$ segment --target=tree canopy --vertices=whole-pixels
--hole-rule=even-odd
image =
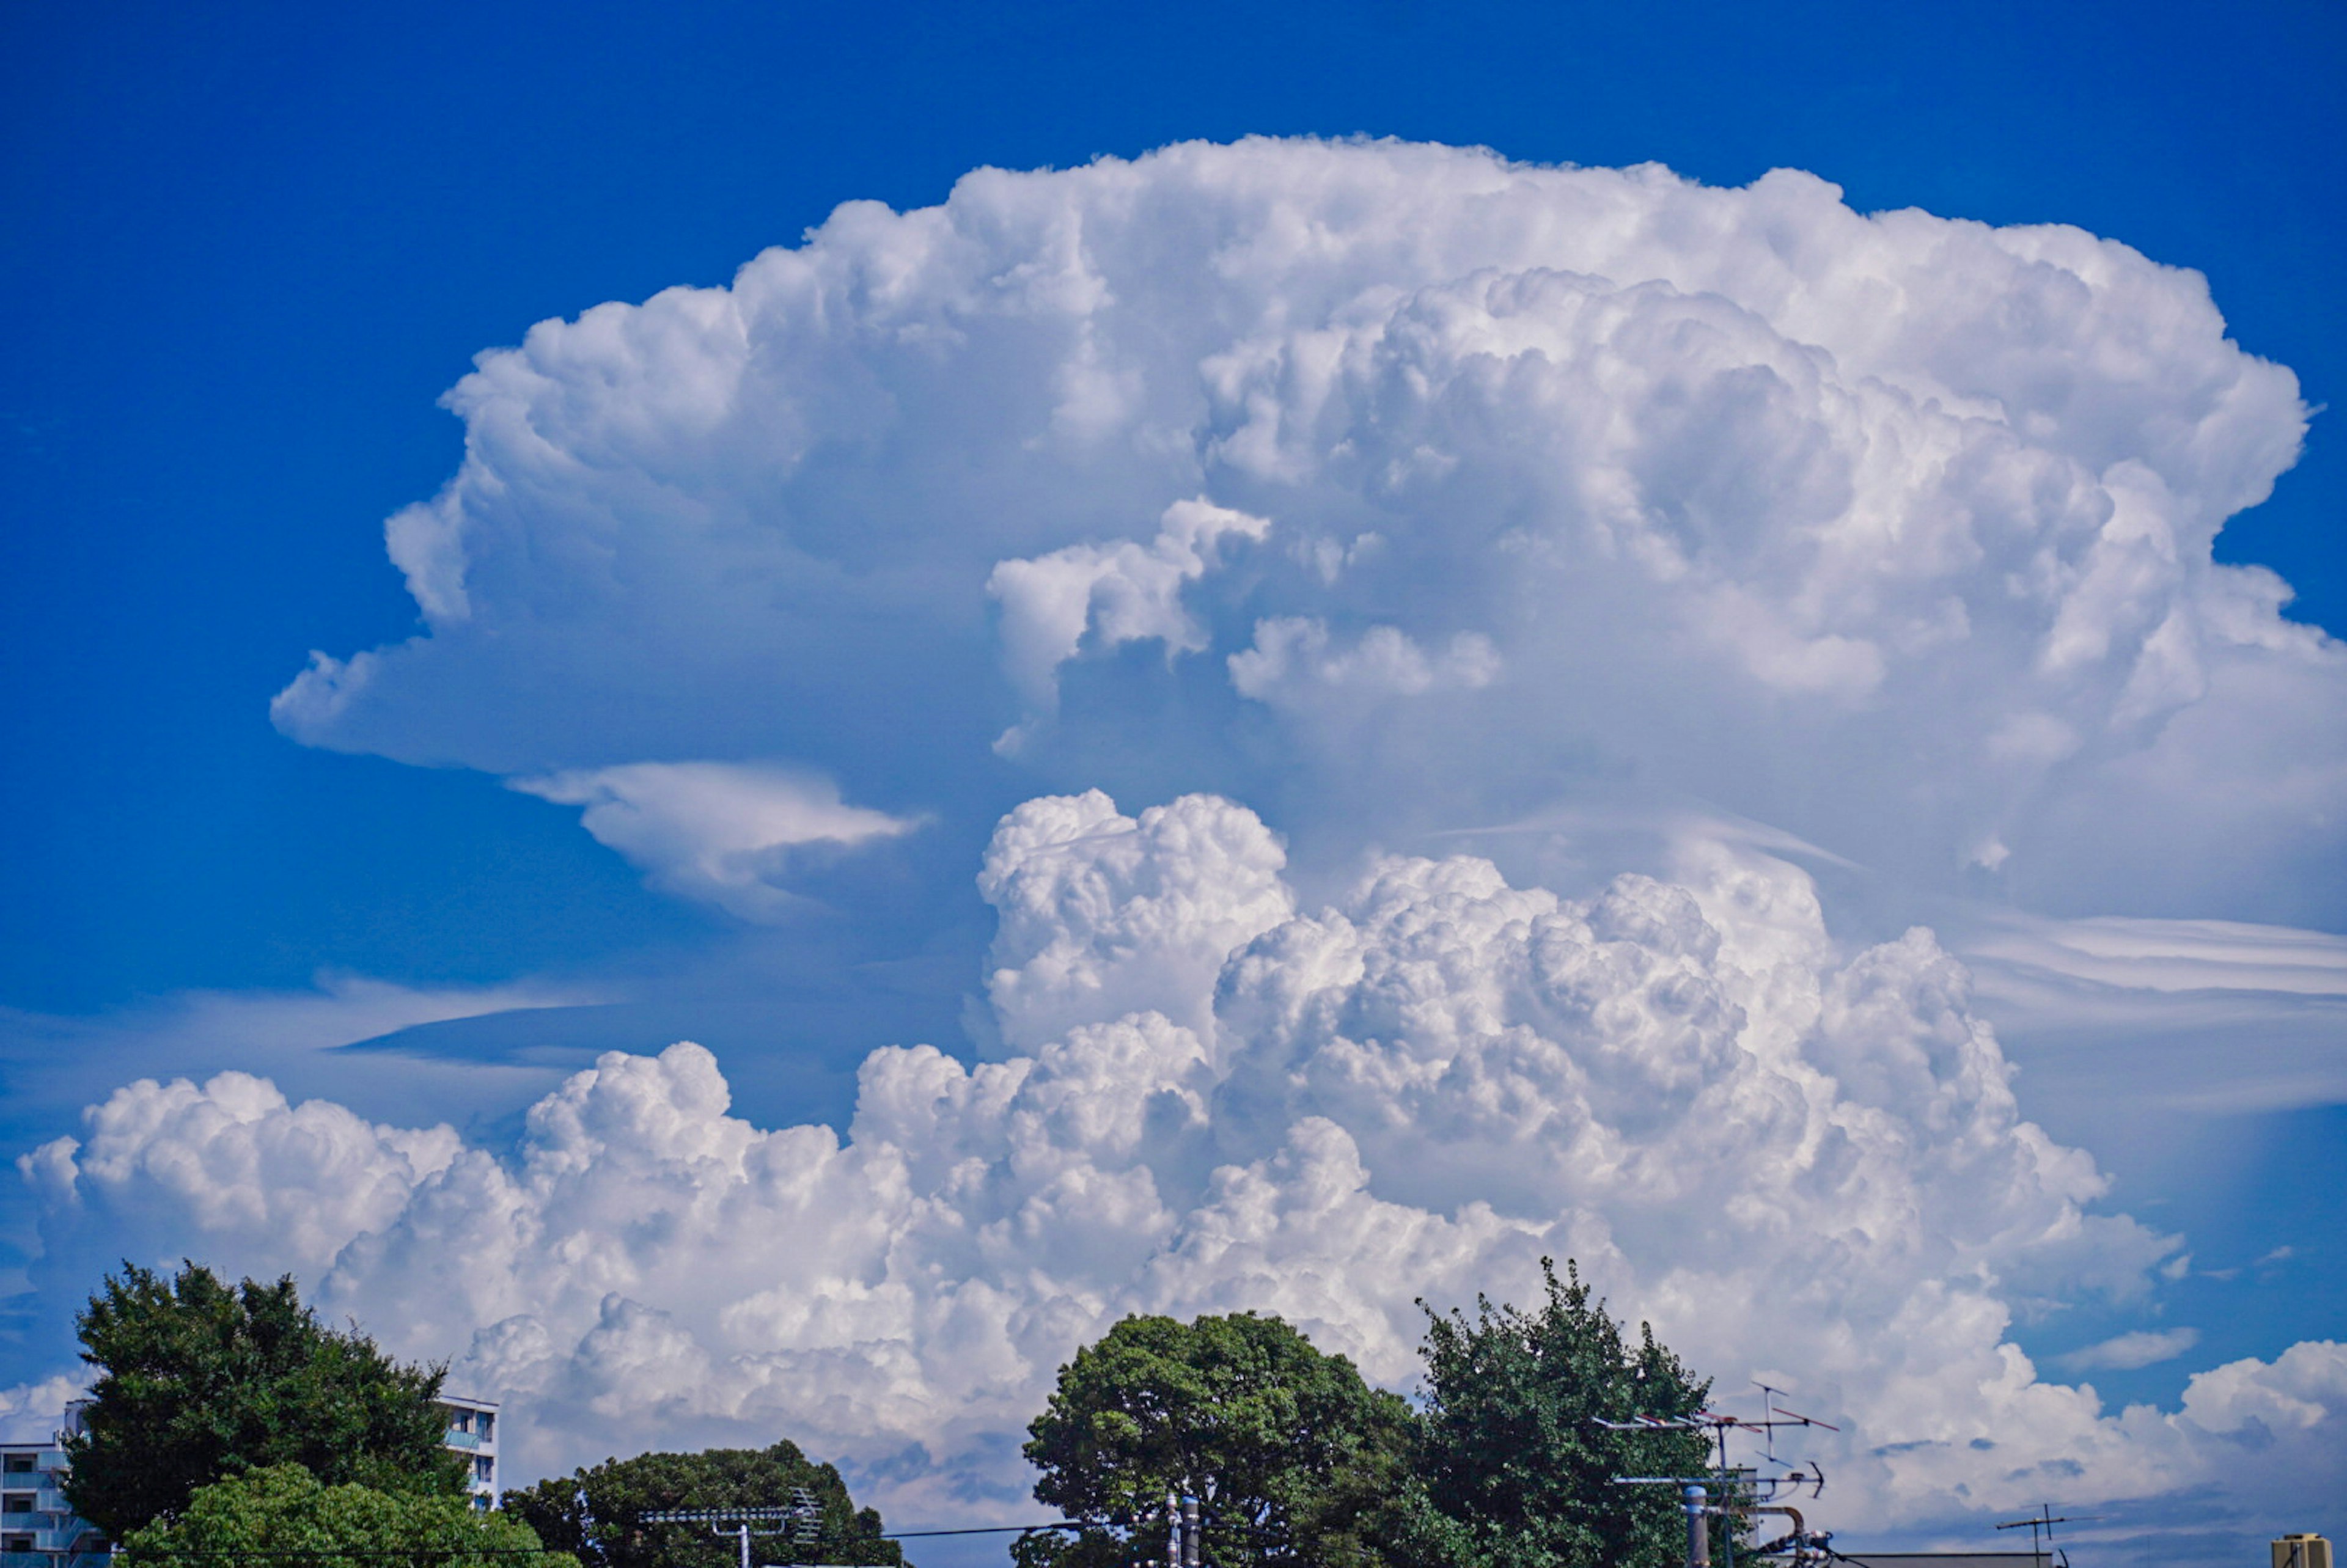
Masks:
[[[1545,1302],[1530,1314],[1479,1297],[1477,1314],[1429,1315],[1424,1471],[1441,1555],[1473,1568],[1669,1568],[1684,1560],[1684,1525],[1672,1488],[1614,1485],[1615,1476],[1699,1474],[1711,1463],[1699,1432],[1614,1432],[1594,1423],[1637,1416],[1683,1417],[1701,1409],[1710,1383],[1696,1380],[1645,1323],[1632,1346],[1571,1264],[1563,1282],[1544,1259]]]
[[[1424,1409],[1366,1385],[1349,1360],[1318,1352],[1298,1330],[1273,1317],[1127,1317],[1063,1366],[1047,1409],[1030,1425],[1025,1453],[1040,1472],[1035,1497],[1091,1527],[1078,1536],[1029,1536],[1014,1549],[1024,1568],[1113,1568],[1162,1556],[1167,1493],[1195,1495],[1204,1502],[1205,1561],[1221,1568],[1675,1568],[1684,1554],[1683,1525],[1673,1488],[1615,1485],[1615,1476],[1706,1473],[1711,1459],[1699,1431],[1611,1431],[1598,1421],[1694,1415],[1709,1391],[1644,1325],[1632,1343],[1570,1263],[1564,1279],[1543,1259],[1544,1301],[1530,1313],[1479,1297],[1475,1315],[1428,1313]]]
[[[764,1450],[714,1450],[695,1453],[656,1452],[618,1460],[506,1494],[505,1509],[531,1526],[548,1547],[573,1553],[586,1568],[735,1568],[737,1548],[732,1537],[715,1537],[705,1524],[641,1524],[637,1517],[645,1512],[671,1509],[788,1505],[800,1487],[813,1493],[821,1513],[815,1542],[799,1546],[782,1537],[754,1542],[758,1562],[896,1565],[904,1562],[897,1543],[879,1539],[883,1522],[876,1509],[857,1509],[835,1467],[810,1460],[794,1443],[781,1440]]]
[[[1061,1368],[1048,1407],[1030,1425],[1025,1454],[1041,1473],[1035,1497],[1094,1527],[1075,1537],[1025,1537],[1017,1552],[1026,1568],[1111,1568],[1131,1562],[1136,1537],[1157,1555],[1167,1492],[1196,1496],[1203,1506],[1205,1560],[1219,1568],[1263,1568],[1289,1563],[1368,1568],[1394,1560],[1391,1536],[1410,1482],[1415,1419],[1405,1400],[1368,1386],[1349,1359],[1320,1352],[1296,1329],[1276,1317],[1245,1313],[1182,1323],[1166,1317],[1128,1317]]]
[[[458,1495],[464,1491],[466,1460],[443,1448],[446,1422],[436,1404],[446,1368],[395,1363],[357,1329],[329,1329],[301,1302],[292,1276],[263,1285],[248,1278],[232,1288],[203,1266],[187,1261],[170,1279],[132,1264],[107,1278],[77,1320],[84,1360],[98,1370],[79,1434],[67,1438],[67,1498],[79,1514],[118,1542],[151,1522],[179,1515],[200,1486],[261,1468],[297,1463],[323,1484],[355,1483],[385,1491]]]
[[[253,1561],[295,1561],[303,1568],[577,1568],[564,1554],[545,1553],[527,1523],[503,1514],[475,1510],[462,1496],[384,1491],[352,1483],[327,1485],[299,1464],[261,1467],[196,1490],[179,1517],[132,1532],[122,1543],[123,1568],[224,1568]]]

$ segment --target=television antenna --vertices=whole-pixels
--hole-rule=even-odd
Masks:
[[[1728,1434],[1733,1431],[1758,1432],[1764,1440],[1767,1463],[1776,1465],[1772,1433],[1778,1428],[1816,1428],[1837,1432],[1841,1429],[1830,1423],[1778,1408],[1773,1397],[1777,1391],[1763,1385],[1766,1413],[1758,1421],[1707,1409],[1685,1417],[1662,1417],[1640,1414],[1623,1421],[1598,1419],[1594,1424],[1608,1430],[1625,1431],[1707,1431],[1706,1447],[1716,1446],[1718,1455],[1717,1472],[1723,1484],[1730,1472],[1727,1457]],[[1805,1487],[1811,1497],[1820,1496],[1825,1481],[1822,1467],[1812,1461],[1806,1473],[1798,1466],[1780,1475],[1742,1477],[1742,1484],[1768,1488],[1759,1500],[1769,1501],[1780,1493],[1797,1494]],[[1635,1478],[1641,1481],[1658,1481],[1669,1478]],[[1627,1482],[1633,1478],[1616,1478]]]
[[[1765,1557],[1790,1549],[1796,1565],[1811,1561],[1811,1550],[1827,1551],[1828,1533],[1810,1532],[1794,1501],[1820,1495],[1826,1480],[1820,1464],[1782,1469],[1772,1449],[1776,1429],[1814,1427],[1839,1432],[1837,1426],[1780,1407],[1775,1388],[1758,1384],[1763,1392],[1764,1414],[1757,1420],[1717,1410],[1703,1409],[1686,1416],[1667,1417],[1638,1414],[1626,1420],[1598,1420],[1594,1424],[1610,1430],[1705,1432],[1706,1448],[1717,1447],[1717,1465],[1709,1474],[1614,1477],[1615,1484],[1677,1486],[1686,1523],[1688,1568],[1710,1568],[1709,1518],[1734,1520],[1762,1512],[1787,1515],[1791,1527],[1786,1535],[1747,1554]],[[1728,1437],[1732,1431],[1754,1432],[1761,1439],[1770,1473],[1733,1470],[1728,1461]],[[1734,1532],[1732,1527],[1724,1542],[1724,1568],[1734,1568]]]
[[[714,1536],[733,1536],[738,1541],[740,1568],[753,1568],[751,1551],[752,1538],[787,1538],[794,1546],[814,1545],[820,1532],[821,1508],[809,1488],[793,1488],[793,1502],[775,1506],[686,1508],[642,1512],[635,1516],[638,1523],[706,1523]]]
[[[2055,1545],[2055,1525],[2065,1522],[2087,1522],[2099,1521],[2106,1516],[2053,1516],[2050,1512],[2050,1503],[2041,1503],[2038,1514],[2016,1520],[1999,1522],[1994,1527],[2000,1531],[2026,1527],[2032,1529],[2032,1553],[2042,1561],[2057,1557],[2060,1568],[2069,1568],[2066,1554]]]
[[[1778,1427],[1814,1427],[1838,1433],[1841,1430],[1834,1425],[1783,1409],[1778,1405],[1777,1396],[1783,1391],[1755,1379],[1754,1384],[1762,1390],[1765,1416],[1759,1423],[1740,1423],[1747,1430],[1758,1430],[1763,1432],[1766,1453],[1769,1462],[1774,1463],[1773,1433]]]

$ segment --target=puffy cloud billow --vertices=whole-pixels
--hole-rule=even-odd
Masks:
[[[2233,344],[2200,277],[2078,231],[1857,212],[1808,174],[1711,190],[1659,169],[1538,169],[1447,147],[1251,139],[1036,174],[979,170],[924,211],[855,203],[733,280],[538,325],[451,392],[467,454],[444,491],[386,526],[423,624],[395,646],[313,657],[272,710],[300,742],[484,771],[561,805],[663,889],[759,922],[856,917],[855,876],[952,875],[890,909],[980,893],[997,916],[990,949],[951,912],[897,946],[969,947],[971,1040],[874,1050],[847,1125],[753,1126],[701,1048],[608,1056],[539,1101],[514,1144],[381,1123],[245,1075],[130,1084],[30,1158],[52,1267],[128,1235],[305,1276],[329,1307],[513,1399],[525,1467],[780,1430],[849,1463],[900,1521],[962,1517],[1024,1492],[1016,1437],[1068,1350],[1127,1310],[1278,1310],[1389,1383],[1413,1375],[1417,1297],[1529,1296],[1542,1255],[1569,1256],[1729,1388],[1761,1375],[1844,1426],[1825,1450],[1839,1527],[1922,1527],[2040,1498],[2128,1500],[2219,1529],[2347,1480],[2347,1348],[2307,1342],[2194,1375],[2177,1409],[2105,1408],[2090,1386],[2041,1378],[2010,1331],[2055,1304],[2146,1302],[2186,1244],[2108,1210],[2097,1163],[2031,1122],[1964,967],[1910,917],[1952,892],[2008,901],[1977,948],[2009,994],[2227,982],[2332,1000],[2347,923],[2347,649],[2284,616],[2285,583],[2212,559],[2217,533],[2294,461],[2309,417],[2291,374]],[[2076,1352],[2070,1372],[2142,1368],[2191,1353],[2190,1327],[2157,1324]],[[1819,886],[1785,856],[1865,883],[1864,908],[1829,927]],[[2260,1057],[2260,1092],[2308,1075]]]
[[[1030,801],[999,824],[980,884],[1002,916],[989,988],[1010,1057],[969,1065],[926,1045],[878,1049],[864,1062],[852,1125],[762,1129],[735,1117],[715,1059],[689,1042],[648,1057],[612,1052],[537,1103],[510,1158],[436,1130],[378,1127],[323,1101],[294,1106],[250,1076],[130,1084],[25,1164],[48,1194],[50,1242],[130,1212],[238,1267],[295,1269],[411,1355],[462,1350],[456,1379],[512,1399],[519,1463],[545,1468],[647,1444],[789,1433],[866,1476],[898,1518],[965,1517],[1024,1491],[1014,1438],[1070,1351],[1126,1311],[1276,1310],[1386,1382],[1408,1385],[1422,1321],[1413,1298],[1529,1297],[1542,1255],[1570,1255],[1704,1368],[1788,1385],[1844,1428],[1819,1454],[1836,1476],[1834,1523],[1860,1530],[1949,1518],[2053,1486],[2066,1498],[2190,1499],[2255,1448],[2260,1468],[2202,1510],[2209,1516],[2339,1482],[2347,1431],[2347,1346],[2315,1342],[2199,1374],[2177,1411],[2105,1409],[2091,1388],[2042,1379],[2005,1331],[2033,1299],[2140,1296],[2180,1243],[2094,1206],[2105,1178],[2022,1116],[1995,1036],[1970,1009],[1965,972],[1923,930],[1854,953],[1830,940],[1807,875],[1752,850],[1693,849],[1676,883],[1626,874],[1584,900],[1511,885],[1483,859],[1380,857],[1333,904],[1307,910],[1286,885],[1281,843],[1242,805],[1191,795],[1128,817],[1098,793]],[[2189,1347],[2189,1335],[2104,1346],[2096,1365],[2123,1366]]]

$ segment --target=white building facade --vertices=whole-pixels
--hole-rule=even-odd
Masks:
[[[78,1410],[68,1409],[65,1429],[43,1442],[0,1443],[0,1568],[105,1568],[110,1547],[102,1533],[74,1512],[62,1490],[68,1465],[62,1440],[78,1426]]]
[[[0,1568],[108,1568],[111,1545],[97,1529],[77,1515],[62,1491],[69,1465],[63,1440],[78,1428],[78,1409],[68,1409],[64,1428],[44,1442],[0,1442]],[[446,1395],[438,1402],[447,1423],[443,1444],[468,1459],[467,1491],[476,1509],[487,1510],[497,1506],[497,1430],[498,1407],[495,1402]]]
[[[497,1505],[498,1489],[497,1432],[498,1406],[496,1402],[443,1393],[438,1402],[448,1421],[444,1445],[468,1457],[471,1466],[467,1488],[476,1509],[492,1509]]]

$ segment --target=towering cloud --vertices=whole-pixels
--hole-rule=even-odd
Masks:
[[[2316,1341],[2198,1372],[2177,1409],[2106,1409],[2091,1387],[2041,1378],[2009,1331],[2054,1303],[2144,1301],[2186,1244],[2107,1209],[2097,1163],[2031,1121],[1965,968],[1910,917],[1953,891],[2013,906],[1981,942],[2009,989],[2214,984],[2287,992],[2302,1039],[2339,994],[2339,941],[2288,927],[2347,921],[2347,649],[2282,615],[2286,584],[2212,559],[2217,532],[2293,461],[2308,418],[2293,376],[2231,343],[2201,279],[2079,231],[1857,212],[1807,174],[1712,190],[1658,169],[1541,169],[1445,147],[1251,139],[1032,175],[981,169],[926,211],[856,203],[733,280],[539,324],[453,390],[467,456],[448,487],[386,528],[424,625],[399,645],[312,659],[272,710],[299,741],[492,773],[559,804],[666,890],[776,922],[885,857],[907,883],[967,856],[889,909],[943,907],[976,862],[993,942],[949,912],[897,944],[968,957],[971,1040],[874,1050],[848,1125],[753,1126],[702,1049],[608,1056],[538,1102],[513,1147],[383,1124],[240,1075],[130,1084],[31,1159],[53,1260],[133,1234],[203,1248],[228,1266],[298,1268],[409,1354],[462,1353],[460,1377],[516,1396],[527,1466],[651,1443],[789,1433],[857,1467],[900,1518],[999,1504],[1024,1491],[1013,1439],[1067,1351],[1127,1310],[1278,1310],[1389,1383],[1411,1377],[1419,1296],[1527,1296],[1542,1255],[1568,1255],[1729,1387],[1761,1375],[1837,1417],[1835,1522],[1927,1524],[2053,1490],[2210,1522],[2347,1479],[2347,1349]],[[2193,1326],[2157,1323],[2076,1353],[2076,1372],[2189,1355]],[[1833,920],[1797,859],[1866,883],[1864,910]],[[2285,1042],[2249,1074],[2270,1099],[2302,1081]]]
[[[927,1046],[882,1048],[865,1061],[852,1126],[761,1129],[732,1116],[716,1061],[697,1045],[605,1058],[536,1105],[512,1159],[430,1132],[375,1127],[324,1102],[292,1106],[248,1077],[131,1085],[92,1112],[92,1135],[34,1155],[57,1243],[91,1212],[141,1211],[238,1267],[299,1267],[410,1354],[466,1347],[457,1378],[514,1396],[523,1465],[562,1465],[617,1448],[785,1430],[870,1474],[898,1512],[958,1517],[1024,1491],[1012,1440],[1070,1350],[1127,1310],[1283,1312],[1383,1381],[1407,1384],[1421,1321],[1414,1301],[1529,1293],[1540,1255],[1573,1255],[1614,1297],[1728,1383],[1763,1374],[1837,1419],[1835,1522],[1850,1529],[1952,1516],[2031,1485],[2161,1504],[2206,1486],[2245,1442],[2269,1450],[2266,1477],[2196,1511],[2208,1519],[2297,1485],[2336,1485],[2347,1420],[2347,1347],[2316,1343],[2201,1374],[2178,1412],[2104,1410],[2091,1389],[2042,1380],[2004,1331],[2032,1298],[2140,1295],[2179,1243],[2091,1206],[2105,1187],[2092,1160],[2023,1119],[1994,1035],[1969,1010],[1966,977],[1924,930],[1852,954],[1828,938],[1809,880],[1781,860],[1716,846],[1691,851],[1679,884],[1625,875],[1585,900],[1512,886],[1481,859],[1382,858],[1333,905],[1305,913],[1283,881],[1280,845],[1243,806],[1190,796],[1127,818],[1100,794],[1031,801],[1000,824],[981,885],[1004,915],[992,991],[1012,1057],[969,1067]],[[2103,1348],[2102,1366],[2145,1355],[2146,1334]]]

